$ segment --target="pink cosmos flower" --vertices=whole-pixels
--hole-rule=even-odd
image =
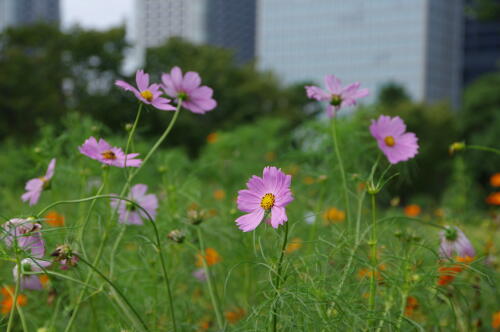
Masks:
[[[136,82],[138,89],[127,83],[121,80],[117,80],[114,84],[127,91],[132,91],[138,99],[147,104],[151,105],[160,110],[166,111],[173,110],[176,108],[169,104],[170,100],[165,98],[161,97],[162,93],[160,90],[159,84],[149,84],[149,74],[145,74],[143,70],[138,70],[136,73]]]
[[[353,83],[345,87],[341,87],[341,81],[333,75],[325,75],[325,83],[327,90],[327,92],[316,86],[305,86],[306,91],[308,98],[315,99],[319,101],[328,101],[327,114],[330,117],[335,116],[335,113],[342,108],[356,105],[356,100],[370,95],[368,89],[360,89],[360,82]]]
[[[265,167],[263,171],[263,178],[253,175],[247,183],[247,189],[239,191],[237,201],[238,207],[241,211],[249,213],[237,218],[236,222],[240,229],[245,232],[254,230],[269,213],[271,214],[271,219],[266,221],[274,228],[285,223],[287,218],[285,206],[294,200],[290,187],[291,181],[291,176],[284,173],[279,169],[275,167]]]
[[[119,220],[120,223],[127,224],[143,225],[143,219],[147,219],[147,216],[145,212],[137,208],[137,206],[126,201],[117,199],[113,199],[110,205],[114,208],[118,208]],[[153,220],[155,219],[158,206],[158,200],[155,194],[146,194],[148,188],[147,185],[141,184],[135,184],[130,190],[129,199],[135,202],[146,210]]]
[[[96,140],[94,137],[89,137],[79,149],[80,153],[81,153],[104,164],[123,168],[126,167],[139,167],[143,161],[140,159],[133,159],[140,154],[134,153],[125,155],[121,148],[113,147],[103,139]]]
[[[201,282],[205,282],[207,280],[207,276],[205,270],[202,268],[198,268],[200,269],[196,269],[192,274],[197,280]]]
[[[177,103],[182,96],[182,106],[194,113],[203,114],[215,108],[217,104],[215,100],[212,98],[213,90],[206,86],[200,86],[201,82],[201,79],[198,73],[190,71],[183,76],[180,68],[176,66],[171,70],[170,74],[163,74],[161,78],[163,83],[162,86],[166,94],[175,99]]]
[[[16,239],[17,245],[22,250],[30,252],[31,256],[37,258],[43,257],[45,253],[45,244],[42,238],[40,231],[42,227],[40,224],[32,222],[26,219],[14,218],[2,225],[4,235],[3,239],[7,246],[11,247]]]
[[[418,152],[419,146],[417,142],[419,140],[414,133],[406,132],[406,126],[401,118],[397,116],[392,118],[388,116],[382,115],[376,120],[372,120],[372,124],[370,126],[370,131],[372,135],[377,141],[379,147],[392,165],[402,161],[406,161],[414,157]]]
[[[26,258],[21,261],[22,268],[22,272],[38,272],[42,271],[46,268],[52,264],[47,261],[38,259]],[[40,290],[44,288],[38,275],[32,275],[26,274],[28,275],[22,275],[20,284],[22,289]],[[16,265],[13,269],[13,275],[15,280],[17,281],[18,275],[18,266]]]
[[[454,257],[453,255],[458,256],[464,258],[468,257],[473,258],[475,255],[475,250],[469,240],[463,232],[457,227],[453,226],[454,227],[447,226],[445,230],[440,233],[441,242],[440,247],[440,253],[441,257],[450,259]]]
[[[55,158],[50,161],[47,171],[45,175],[41,177],[32,179],[27,182],[25,186],[26,191],[21,197],[23,202],[29,201],[29,205],[35,205],[38,201],[42,191],[50,186],[50,181],[54,174],[56,164],[56,160]]]

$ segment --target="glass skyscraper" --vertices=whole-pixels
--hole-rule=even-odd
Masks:
[[[347,83],[359,81],[372,91],[372,101],[381,86],[389,81],[403,85],[414,99],[427,101],[450,100],[454,105],[458,105],[461,87],[462,37],[462,4],[460,0],[376,0],[316,0],[312,1],[294,0],[260,0],[257,13],[257,59],[261,68],[273,70],[287,83],[305,81],[322,82],[324,74],[334,74]]]
[[[464,84],[470,83],[480,76],[486,73],[500,70],[500,22],[496,21],[480,21],[470,16],[466,16],[465,21],[464,59],[464,65],[463,76]],[[473,1],[467,1],[468,4]],[[499,4],[500,0],[496,0]]]
[[[0,0],[0,31],[9,26],[20,26],[38,22],[46,22],[59,24],[60,18],[60,13],[59,0]]]
[[[206,43],[234,50],[236,58],[239,62],[244,62],[254,58],[255,54],[255,40],[256,0],[136,0],[136,44],[142,53],[149,47],[159,46],[172,36],[180,37],[195,43]]]

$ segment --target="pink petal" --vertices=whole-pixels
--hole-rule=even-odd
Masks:
[[[45,177],[46,180],[50,180],[53,177],[55,169],[56,163],[56,159],[54,158],[50,161]]]
[[[262,209],[257,209],[257,210],[239,217],[239,218],[236,219],[236,223],[241,230],[245,232],[251,231],[255,229],[261,222],[264,216],[264,210]]]
[[[149,88],[149,74],[143,72],[145,71],[142,70],[138,70],[136,73],[136,83],[139,90],[139,91],[143,91]]]
[[[325,78],[325,84],[328,90],[333,94],[339,94],[341,91],[341,82],[336,76],[332,75],[326,75]]]
[[[182,88],[182,82],[183,80],[182,73],[181,69],[177,66],[176,66],[174,67],[173,67],[170,73],[170,76],[172,85],[176,92],[180,91]]]
[[[330,94],[329,94],[318,87],[314,86],[305,86],[306,92],[308,98],[315,99],[319,101],[326,101],[331,99],[331,98]]]
[[[139,93],[137,89],[128,83],[124,81],[118,80],[116,82],[115,80],[115,85],[116,85],[126,91],[131,91],[137,93]]]
[[[285,209],[286,208],[274,206],[271,210],[271,226],[276,229],[280,225],[285,224],[283,223],[287,221],[287,217]]]
[[[201,79],[198,73],[190,71],[185,74],[184,79],[182,85],[182,89],[188,94],[195,89],[201,84]]]

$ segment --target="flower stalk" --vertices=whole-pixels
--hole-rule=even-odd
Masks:
[[[271,312],[272,316],[272,331],[275,332],[277,331],[278,318],[280,305],[279,304],[280,288],[282,281],[282,268],[284,256],[287,244],[288,238],[288,222],[286,222],[284,226],[284,230],[283,241],[280,256],[278,262],[275,280],[274,285],[275,283],[276,295]]]
[[[331,134],[333,142],[335,154],[338,161],[342,182],[344,201],[346,213],[346,219],[347,229],[350,230],[350,223],[351,217],[349,199],[349,193],[348,191],[346,175],[338,141],[336,125],[337,118],[335,115],[331,120]]]
[[[369,304],[369,311],[373,317],[376,303],[376,286],[377,264],[377,243],[376,220],[376,192],[370,192],[371,200],[371,212],[372,219],[371,232],[371,236],[369,241],[370,251],[370,255],[372,271],[370,279]],[[370,319],[370,324],[371,326],[376,322],[372,319]]]

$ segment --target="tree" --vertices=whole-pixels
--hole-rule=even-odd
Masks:
[[[199,46],[177,38],[172,38],[164,45],[154,48],[148,49],[146,57],[146,71],[152,74],[153,79],[159,79],[161,73],[170,71],[173,66],[180,66],[184,71],[194,71],[199,72],[202,78],[202,84],[210,86],[214,91],[214,97],[218,103],[217,108],[208,114],[202,115],[193,114],[189,112],[183,112],[176,126],[176,134],[169,139],[174,142],[186,146],[191,153],[196,153],[209,133],[219,130],[230,129],[236,126],[253,121],[263,116],[284,118],[288,120],[290,125],[287,129],[300,123],[309,115],[304,112],[304,107],[308,102],[306,98],[303,86],[299,85],[283,88],[271,72],[259,72],[253,62],[242,66],[236,64],[231,52],[217,47],[203,45]],[[162,129],[166,126],[160,113],[156,113],[157,120],[149,123],[155,131]]]
[[[25,140],[35,137],[39,126],[45,123],[59,124],[62,117],[72,108],[88,113],[106,122],[110,113],[124,105],[125,97],[111,85],[118,78],[123,58],[123,52],[127,46],[124,28],[118,28],[103,32],[82,30],[77,27],[66,33],[60,31],[56,26],[41,24],[37,25],[6,29],[0,36],[0,118],[0,138],[12,136]]]

